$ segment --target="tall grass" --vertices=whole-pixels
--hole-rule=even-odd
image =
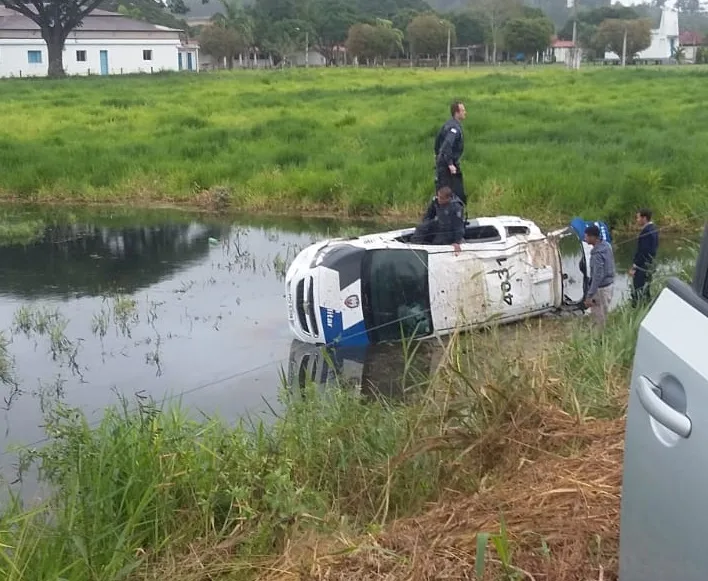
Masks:
[[[0,82],[0,98],[4,105],[4,121],[0,133],[0,192],[19,199],[109,202],[141,201],[210,202],[201,192],[212,190],[221,205],[223,191],[230,192],[230,203],[243,209],[318,210],[334,213],[401,213],[417,218],[433,190],[432,142],[453,98],[464,98],[468,112],[463,170],[475,213],[522,213],[542,222],[582,213],[622,224],[638,205],[652,205],[664,225],[702,215],[707,209],[706,108],[701,104],[706,68],[693,67],[627,69],[605,68],[576,71],[542,67],[491,72],[487,67],[469,70],[350,69],[238,72],[122,78],[75,78],[53,83],[43,80],[7,80]]]
[[[271,425],[243,421],[234,428],[214,417],[194,422],[179,406],[160,409],[152,402],[138,401],[137,409],[130,409],[127,400],[108,410],[99,426],[91,428],[83,414],[58,403],[47,412],[46,429],[51,440],[45,448],[23,452],[23,466],[34,463],[52,494],[41,505],[24,508],[17,500],[0,519],[0,577],[9,581],[51,579],[108,581],[117,579],[150,577],[161,563],[203,543],[228,548],[228,571],[256,574],[262,556],[277,553],[296,532],[308,529],[362,531],[421,510],[426,502],[436,500],[446,488],[469,493],[507,457],[500,434],[516,421],[534,422],[536,405],[558,405],[581,420],[589,413],[620,414],[638,317],[621,312],[614,315],[611,330],[601,339],[588,330],[587,319],[568,324],[557,321],[529,323],[527,329],[501,328],[451,339],[438,372],[422,385],[412,376],[406,403],[367,397],[347,386],[320,392],[311,385],[301,392],[285,390],[286,412]]]

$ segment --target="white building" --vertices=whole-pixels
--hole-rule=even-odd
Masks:
[[[199,70],[197,45],[182,43],[183,31],[129,18],[118,13],[96,10],[84,18],[82,25],[71,32],[66,39],[63,56],[64,69],[68,75],[148,73],[162,71]],[[48,53],[46,44],[41,36],[39,27],[29,18],[0,6],[0,77],[23,76],[46,76],[48,67]]]
[[[584,51],[581,47],[576,48],[572,40],[562,40],[554,38],[550,46],[546,50],[544,54],[544,62],[553,63],[551,62],[562,63],[569,67],[573,66],[573,60],[575,57],[578,61],[582,60]]]
[[[666,62],[672,58],[674,48],[679,48],[679,35],[678,12],[675,8],[664,6],[662,9],[660,22],[658,28],[651,31],[651,43],[649,47],[636,55],[635,61],[652,63],[661,62]],[[621,60],[621,56],[609,51],[605,53],[605,60]],[[632,55],[627,55],[628,60]]]

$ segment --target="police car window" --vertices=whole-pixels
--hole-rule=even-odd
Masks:
[[[483,242],[499,240],[501,237],[496,227],[487,225],[488,226],[466,226],[464,238],[468,241],[477,241]]]
[[[427,253],[423,251],[401,250],[368,250],[363,276],[367,307],[365,311],[366,325],[377,341],[395,341],[401,339],[401,329],[406,337],[426,335],[432,331],[428,283]]]

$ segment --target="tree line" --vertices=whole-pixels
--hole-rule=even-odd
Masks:
[[[302,53],[306,47],[323,55],[328,63],[338,63],[345,53],[349,63],[355,56],[360,63],[376,64],[391,58],[441,58],[449,48],[483,47],[485,61],[495,63],[501,58],[528,60],[549,47],[554,36],[566,40],[572,40],[573,16],[560,27],[541,9],[524,4],[523,0],[469,0],[464,8],[446,12],[434,10],[423,0],[254,0],[250,6],[242,6],[238,0],[207,0],[219,2],[223,8],[199,33],[202,51],[230,64],[231,57],[247,54],[270,58],[274,64],[287,62],[296,53]],[[630,7],[619,5],[600,5],[595,0],[583,2],[577,16],[577,41],[588,59],[601,59],[608,50],[621,56],[626,37],[626,53],[628,62],[651,45],[651,31],[664,1]],[[679,0],[681,15],[704,16],[693,0]],[[680,61],[683,52],[677,48],[673,57]]]
[[[231,58],[246,54],[251,55],[257,50],[260,55],[272,58],[275,63],[286,61],[295,53],[301,53],[307,46],[323,55],[329,63],[336,63],[344,48],[350,61],[355,57],[361,62],[375,63],[390,58],[435,58],[447,53],[448,47],[485,47],[490,61],[496,62],[500,51],[532,57],[549,46],[556,27],[542,10],[524,5],[522,0],[473,0],[467,9],[446,13],[437,12],[421,0],[356,0],[352,2],[341,0],[255,0],[252,5],[244,7],[235,0],[218,0],[224,9],[198,32],[202,51],[231,63]]]
[[[438,57],[447,52],[447,47],[484,47],[485,60],[496,62],[500,56],[530,58],[548,47],[554,34],[563,39],[572,39],[572,20],[559,25],[559,1],[564,5],[566,0],[526,0],[553,10],[553,19],[541,7],[524,5],[523,0],[434,0],[448,8],[449,1],[464,2],[454,10],[435,10],[424,0],[254,0],[246,7],[237,0],[200,0],[219,3],[220,10],[208,25],[190,32],[198,35],[204,52],[231,64],[240,54],[249,57],[256,54],[273,59],[274,63],[284,62],[307,46],[318,51],[330,62],[336,62],[342,46],[348,56],[370,63],[393,57],[411,58]],[[83,18],[99,7],[117,10],[127,15],[159,24],[171,25],[189,10],[185,0],[0,0],[0,4],[35,21],[48,48],[48,76],[64,77],[63,50],[65,41],[70,32],[81,25]],[[579,45],[593,58],[601,58],[606,49],[621,55],[625,34],[628,59],[648,47],[651,41],[652,19],[667,0],[652,0],[652,4],[635,5],[631,7],[603,5],[609,0],[580,0],[577,28]],[[708,17],[699,0],[676,0],[682,30],[708,31]],[[703,50],[700,57],[708,61],[708,54]],[[679,61],[682,52],[678,48],[675,57]]]

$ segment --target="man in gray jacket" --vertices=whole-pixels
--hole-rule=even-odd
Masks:
[[[604,327],[612,298],[615,272],[615,264],[612,246],[602,239],[598,226],[593,224],[585,229],[585,241],[593,247],[590,254],[590,283],[585,300],[585,306],[591,309],[591,313],[595,322],[600,328]]]

